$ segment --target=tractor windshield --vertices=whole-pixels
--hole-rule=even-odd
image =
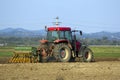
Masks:
[[[71,32],[69,31],[60,31],[60,39],[66,39],[70,41],[71,41]]]
[[[53,41],[57,39],[66,39],[70,41],[71,41],[71,32],[69,31],[48,31],[47,37],[48,41]]]
[[[53,41],[59,38],[58,31],[48,31],[47,37],[48,41]]]

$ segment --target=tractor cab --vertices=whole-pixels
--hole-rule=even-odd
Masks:
[[[64,41],[62,40],[67,41],[72,41],[71,32],[71,28],[67,27],[50,27],[48,28],[47,29],[47,40],[50,42],[57,41],[55,40]]]

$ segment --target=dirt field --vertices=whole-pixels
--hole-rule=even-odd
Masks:
[[[1,61],[0,63],[4,63],[4,64],[0,64],[0,80],[120,80],[120,62],[119,60],[115,61],[103,61],[105,60],[100,61],[100,60],[95,62],[89,63],[78,62],[62,63],[57,62],[41,63],[22,63],[10,64],[6,64],[7,63],[6,61],[8,58],[5,59],[5,58],[0,60]]]

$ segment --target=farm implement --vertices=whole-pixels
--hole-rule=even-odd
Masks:
[[[35,47],[15,47],[14,51],[13,54],[14,52],[13,56],[9,61],[9,63],[32,63],[37,62],[36,55],[35,57],[36,49]]]

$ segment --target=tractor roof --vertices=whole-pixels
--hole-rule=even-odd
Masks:
[[[71,28],[69,27],[48,27],[48,31],[71,31]]]

